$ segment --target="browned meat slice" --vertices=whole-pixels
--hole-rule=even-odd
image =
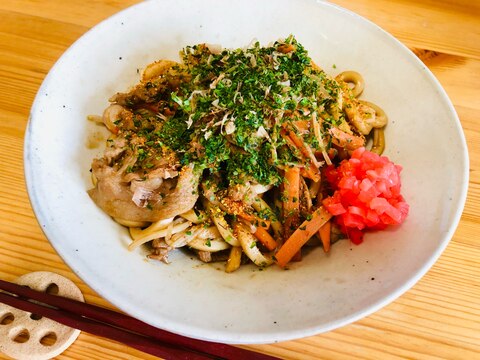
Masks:
[[[197,255],[200,260],[207,263],[212,261],[212,253],[207,251],[197,251]]]
[[[124,138],[117,138],[109,140],[109,143],[105,149],[104,154],[105,159],[106,159],[109,164],[113,163],[113,161],[121,156],[126,150],[126,146],[127,142]]]
[[[150,103],[159,101],[162,93],[169,98],[171,91],[177,91],[180,84],[184,82],[189,81],[191,76],[186,72],[182,68],[180,64],[170,61],[163,60],[165,61],[155,62],[145,69],[141,82],[126,93],[117,93],[108,100],[111,102],[124,106],[129,104]]]
[[[152,242],[152,252],[147,256],[149,259],[158,260],[163,262],[167,264],[169,263],[168,256],[169,252],[173,249],[172,248],[168,246],[164,240],[158,239],[154,239]]]
[[[97,186],[87,192],[97,205],[109,215],[113,217],[131,221],[147,221],[151,222],[176,216],[187,211],[193,207],[198,197],[198,185],[200,174],[194,170],[192,166],[184,166],[176,178],[158,181],[158,188],[149,187],[143,193],[144,198],[133,200],[137,185],[133,191],[131,184],[125,180],[123,171],[111,167],[103,157],[92,162],[92,170],[97,180]],[[154,180],[150,178],[149,186]]]

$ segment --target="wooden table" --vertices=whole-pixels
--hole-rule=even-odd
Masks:
[[[394,302],[374,314],[355,323],[331,332],[308,338],[271,345],[248,346],[253,349],[288,359],[309,359],[322,358],[341,359],[362,358],[377,359],[398,358],[421,359],[445,358],[452,359],[480,359],[480,61],[480,2],[465,0],[394,0],[336,0],[332,2],[352,10],[380,25],[413,50],[435,74],[451,98],[460,117],[470,152],[470,185],[467,202],[458,228],[449,246],[431,270],[409,291]],[[108,307],[112,307],[74,275],[52,248],[37,224],[27,196],[23,174],[23,138],[31,104],[40,85],[52,65],[71,44],[98,22],[138,1],[134,0],[43,0],[0,0],[0,147],[0,227],[0,279],[11,280],[30,271],[50,270],[70,278],[79,285],[88,302]],[[149,356],[118,343],[82,333],[74,344],[58,358],[64,359],[154,359]]]

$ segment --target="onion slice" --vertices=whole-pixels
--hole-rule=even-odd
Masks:
[[[206,204],[207,209],[210,214],[210,217],[216,226],[222,238],[229,244],[233,246],[241,246],[238,240],[233,233],[233,232],[229,225],[223,216],[221,210],[217,207],[209,203]]]
[[[234,224],[234,228],[240,242],[242,248],[244,252],[255,265],[262,267],[268,266],[272,264],[273,260],[271,256],[264,256],[259,249],[256,244],[257,240],[243,224],[238,222]]]
[[[139,246],[145,243],[154,239],[166,237],[170,232],[168,228],[164,228],[157,231],[150,231],[146,232],[151,228],[149,228],[142,230],[138,228],[132,227],[130,229],[130,234],[134,241],[127,247],[131,251],[135,249]],[[192,225],[191,222],[183,222],[173,226],[171,230],[171,234],[175,234],[186,229]]]

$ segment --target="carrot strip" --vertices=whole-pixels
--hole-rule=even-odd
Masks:
[[[285,171],[285,177],[287,196],[287,202],[292,203],[290,206],[293,208],[298,208],[298,203],[297,201],[300,194],[300,167],[288,167]]]
[[[257,227],[256,231],[255,231],[254,235],[267,249],[271,251],[273,250],[277,247],[277,243],[273,237],[262,227]]]
[[[300,150],[301,149],[298,149],[296,145],[290,137],[285,129],[280,130],[280,134],[290,148],[292,150],[296,152],[295,155],[301,158],[303,163],[306,160]]]
[[[271,221],[269,220],[263,219],[255,215],[249,214],[245,212],[242,211],[237,214],[236,215],[241,218],[250,222],[255,226],[264,228],[268,230],[270,227]]]
[[[292,121],[292,123],[295,127],[297,130],[302,131],[308,131],[309,129],[309,124],[307,120],[294,120],[296,121]]]
[[[284,186],[286,190],[286,198],[283,205],[284,223],[284,240],[288,238],[293,233],[293,229],[296,229],[300,223],[300,168],[296,167],[288,168],[285,172],[285,179]],[[294,260],[299,261],[301,260],[301,254],[300,252],[296,255]]]
[[[288,238],[292,232],[292,229],[296,228],[299,224],[299,213],[300,191],[300,169],[297,167],[292,167],[285,170],[285,180],[284,184],[285,190],[285,199],[283,203],[284,227],[284,237]]]
[[[310,159],[311,163],[318,170],[319,164],[315,156],[313,151],[309,145],[305,143],[303,139],[295,134],[296,133],[292,131],[288,129],[287,128],[287,133],[295,145],[306,158]]]
[[[299,138],[294,132],[287,129],[285,124],[280,133],[283,138],[291,149],[298,151],[302,161],[304,164],[307,162],[307,158],[310,159],[310,163],[303,167],[302,168],[302,176],[309,178],[316,182],[320,180],[321,176],[319,168],[319,164],[314,154],[312,149]],[[293,133],[293,137],[291,136]]]
[[[316,182],[320,180],[321,176],[319,168],[310,164],[306,164],[308,165],[302,167],[301,172],[302,170],[302,176],[309,178]],[[293,151],[297,151],[295,155],[299,157],[304,165],[307,161],[304,155],[301,151],[293,141],[286,131],[282,129],[281,135],[287,143],[287,144]]]
[[[278,251],[275,256],[278,266],[285,267],[288,263],[309,239],[333,216],[322,206],[312,213],[312,218],[303,222],[299,228],[291,235]]]
[[[331,221],[328,221],[319,229],[318,234],[322,242],[323,246],[325,252],[329,252],[330,248],[331,240]]]
[[[310,179],[316,182],[320,181],[321,177],[321,175],[319,169],[313,166],[307,166],[301,168],[301,174],[302,176]]]

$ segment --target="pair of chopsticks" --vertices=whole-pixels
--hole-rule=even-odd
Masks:
[[[120,342],[149,354],[173,360],[204,360],[208,359],[255,360],[272,360],[278,358],[224,344],[204,341],[185,337],[156,328],[129,316],[104,308],[59,296],[36,291],[24,286],[0,280],[0,296],[0,302],[25,311],[46,317],[70,327],[96,335]]]

